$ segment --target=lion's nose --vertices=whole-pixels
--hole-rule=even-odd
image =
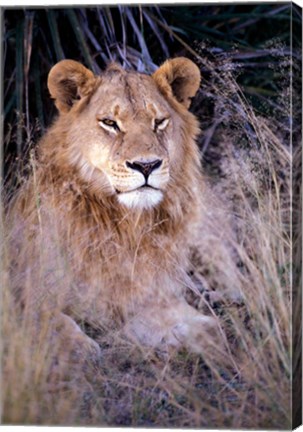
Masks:
[[[158,168],[162,165],[162,160],[159,159],[148,162],[144,162],[138,161],[131,162],[127,161],[126,164],[127,167],[133,170],[134,170],[141,172],[144,176],[146,180],[152,172],[153,171]]]

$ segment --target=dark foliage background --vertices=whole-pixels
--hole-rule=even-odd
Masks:
[[[51,122],[55,114],[55,108],[49,97],[46,85],[49,70],[58,61],[64,58],[72,58],[82,62],[96,73],[100,73],[109,61],[118,61],[126,67],[149,73],[168,57],[180,55],[188,56],[199,62],[198,56],[209,59],[208,66],[200,62],[203,76],[202,91],[206,88],[213,71],[219,72],[231,67],[246,97],[260,110],[268,114],[277,107],[281,86],[288,75],[288,70],[274,67],[283,56],[290,56],[290,19],[292,13],[294,26],[299,25],[300,19],[299,12],[288,3],[265,4],[172,6],[157,5],[144,7],[112,6],[69,8],[7,8],[3,10],[4,118],[4,137],[5,173],[9,170],[13,161],[25,160],[29,149]],[[213,122],[214,111],[212,101],[205,95],[205,99],[198,98],[194,109],[200,118],[202,126],[206,128]]]

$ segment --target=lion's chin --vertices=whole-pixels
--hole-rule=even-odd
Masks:
[[[160,203],[163,198],[163,194],[161,190],[145,187],[144,188],[140,188],[132,191],[119,193],[117,197],[120,204],[132,209],[137,209],[141,210],[146,209],[150,209],[156,206]]]

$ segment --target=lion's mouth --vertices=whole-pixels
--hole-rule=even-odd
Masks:
[[[160,191],[160,189],[147,184],[141,186],[140,187],[124,191],[123,191],[116,189],[115,189],[117,194],[122,194],[129,193],[137,191],[152,190],[156,191]]]
[[[162,201],[163,197],[163,192],[159,189],[149,185],[143,185],[139,187],[132,190],[122,191],[117,191],[117,198],[120,203],[129,208],[134,209],[150,209],[158,205]]]

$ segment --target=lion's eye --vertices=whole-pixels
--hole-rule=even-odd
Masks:
[[[113,131],[120,131],[120,129],[117,123],[113,120],[106,118],[104,118],[100,120],[99,121],[100,126],[107,130]]]
[[[161,119],[155,119],[154,122],[154,129],[155,131],[164,130],[167,126],[169,122],[169,118],[163,118]]]

